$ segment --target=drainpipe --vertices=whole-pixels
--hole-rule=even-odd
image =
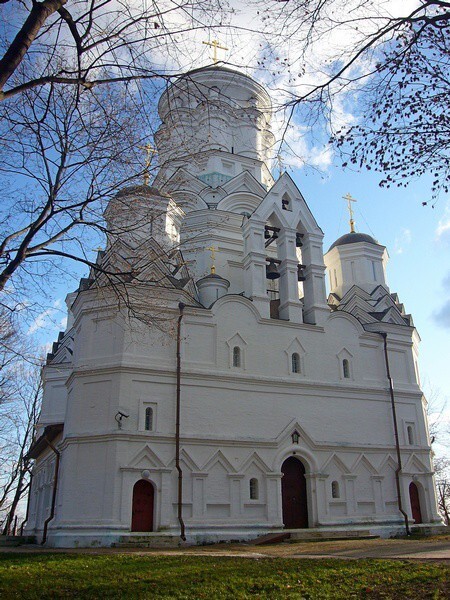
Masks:
[[[393,419],[397,460],[398,466],[395,473],[398,507],[404,518],[405,523],[406,535],[410,536],[410,532],[407,513],[403,510],[400,483],[400,473],[402,470],[402,466],[399,441],[397,419],[393,383],[390,371],[387,343],[387,335],[384,331],[379,333],[383,337],[384,343],[384,351],[386,371],[387,377],[389,382],[389,386]]]
[[[180,525],[180,538],[184,541],[186,540],[185,531],[185,525],[182,516],[182,495],[183,475],[180,463],[180,411],[181,403],[180,404],[181,393],[181,323],[183,316],[183,310],[186,306],[181,301],[178,306],[179,308],[179,314],[177,326],[177,342],[176,357],[177,361],[176,374],[176,435],[175,433],[176,451],[175,463],[178,474],[178,488],[177,511],[178,520]]]
[[[45,440],[47,444],[56,455],[54,475],[53,491],[50,515],[44,523],[43,538],[41,544],[45,544],[47,537],[47,531],[49,522],[54,518],[55,510],[57,489],[59,468],[60,457],[60,453],[50,441],[46,436]]]

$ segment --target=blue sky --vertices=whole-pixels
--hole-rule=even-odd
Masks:
[[[342,198],[348,191],[356,199],[355,212],[356,230],[372,235],[387,248],[390,258],[387,269],[387,279],[391,292],[397,292],[407,313],[411,313],[422,341],[420,347],[420,364],[421,380],[426,392],[431,388],[440,390],[442,401],[450,392],[450,371],[448,363],[450,336],[450,307],[448,303],[450,293],[450,227],[450,203],[448,199],[441,197],[433,210],[430,203],[424,207],[421,203],[430,199],[429,184],[426,178],[413,182],[405,189],[392,188],[387,190],[379,187],[377,175],[372,172],[355,172],[332,164],[323,178],[317,173],[298,170],[291,173],[325,234],[324,253],[334,240],[349,230],[346,202]]]

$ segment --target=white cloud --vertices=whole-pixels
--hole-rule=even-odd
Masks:
[[[437,242],[443,244],[450,244],[450,200],[448,200],[445,206],[442,214],[438,222],[435,233],[436,239]]]
[[[55,324],[51,318],[60,310],[61,304],[61,299],[56,299],[52,306],[41,312],[34,320],[30,326],[27,332],[28,335],[32,335],[37,331],[44,328],[49,327],[53,329]]]
[[[219,50],[219,59],[225,65],[250,75],[269,89],[274,103],[272,127],[278,143],[285,138],[283,156],[285,164],[298,168],[311,165],[325,170],[331,163],[333,156],[325,126],[322,131],[323,140],[310,140],[305,136],[311,129],[320,130],[315,122],[309,128],[295,120],[288,120],[299,133],[286,132],[287,116],[282,108],[288,102],[328,80],[332,68],[346,60],[355,44],[362,42],[367,34],[378,31],[382,23],[392,17],[404,15],[417,5],[417,0],[392,0],[361,4],[360,0],[335,0],[322,10],[326,19],[311,33],[308,19],[301,19],[301,11],[291,10],[283,4],[244,3],[239,0],[229,0],[229,8],[209,17],[198,10],[198,22],[203,23],[209,18],[213,28],[189,29],[189,14],[175,9],[165,14],[166,24],[177,28],[176,45],[158,45],[152,49],[154,60],[175,73],[211,64],[211,49],[202,43],[208,39],[217,38],[228,50]],[[355,123],[354,107],[357,103],[358,82],[352,86],[347,79],[345,85],[345,97],[334,97],[327,108],[333,112],[333,129],[345,129]],[[355,77],[369,70],[368,66],[377,59],[374,55],[356,61],[349,74]],[[311,34],[315,40],[305,51],[305,40]],[[170,2],[163,2],[162,6],[174,6]],[[214,28],[220,21],[220,29]],[[274,156],[278,153],[275,146]]]
[[[409,229],[403,228],[400,235],[395,238],[394,246],[393,250],[395,254],[402,254],[407,246],[411,243],[412,239],[412,234]]]

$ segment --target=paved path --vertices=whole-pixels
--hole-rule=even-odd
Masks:
[[[426,561],[438,561],[450,564],[450,535],[419,539],[387,539],[349,540],[314,542],[297,542],[258,546],[247,544],[218,544],[200,547],[196,546],[173,549],[155,549],[137,548],[123,549],[119,548],[75,549],[64,550],[60,549],[47,549],[33,545],[14,548],[1,547],[0,552],[14,552],[37,553],[60,552],[99,554],[134,553],[142,554],[169,555],[222,556],[229,556],[253,559],[267,557],[292,558],[318,558],[359,559],[363,558],[396,559]]]

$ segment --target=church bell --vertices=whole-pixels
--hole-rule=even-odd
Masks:
[[[280,278],[280,275],[274,260],[271,259],[268,265],[266,265],[266,278],[270,280],[274,280]]]
[[[305,281],[306,280],[305,271],[304,273],[305,265],[300,264],[299,263],[297,268],[298,270],[298,281],[301,282]]]

